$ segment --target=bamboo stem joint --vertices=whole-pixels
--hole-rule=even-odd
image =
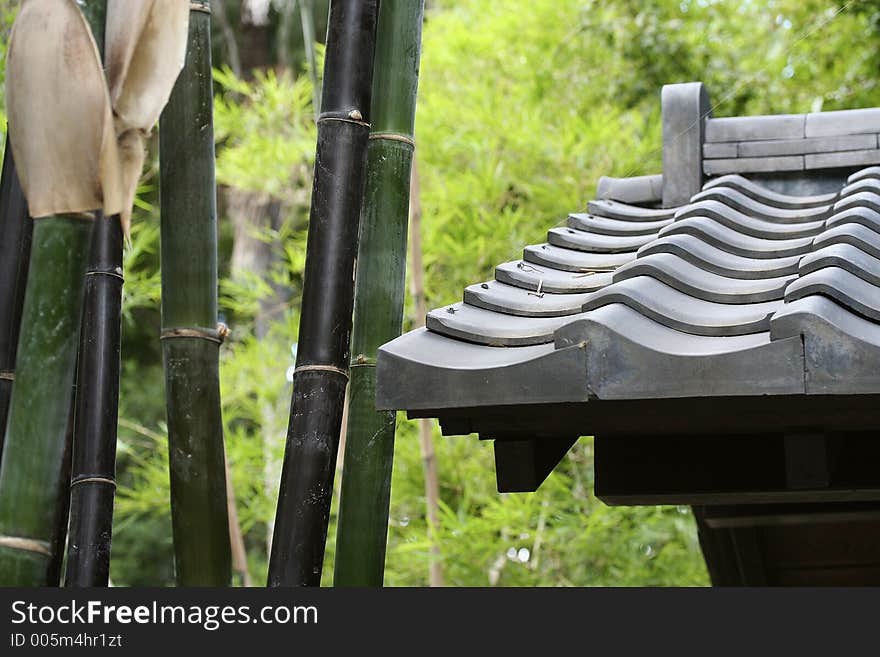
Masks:
[[[87,271],[85,275],[88,276],[103,275],[116,278],[124,281],[124,277],[121,268],[116,268],[112,269],[96,269]]]
[[[160,335],[160,340],[176,339],[181,338],[190,338],[201,339],[219,344],[222,344],[231,331],[225,324],[219,323],[214,331],[208,331],[196,328],[176,328],[164,329]]]
[[[107,477],[97,477],[84,477],[73,480],[70,485],[71,488],[76,487],[75,486],[87,483],[101,483],[108,484],[115,488],[118,486],[115,480]]]
[[[363,354],[358,354],[350,363],[350,367],[376,367],[376,357],[371,358]]]
[[[317,120],[318,125],[325,122],[339,121],[340,122],[351,123],[365,127],[370,128],[370,123],[363,120],[363,114],[357,109],[353,109],[346,112],[322,112],[319,116]]]
[[[349,379],[349,373],[344,369],[329,365],[306,365],[297,367],[294,371],[294,374],[309,371],[322,371],[333,372],[341,375],[348,379]]]
[[[376,140],[397,141],[405,143],[415,147],[415,140],[409,136],[403,134],[391,132],[372,132],[369,137],[370,140]]]

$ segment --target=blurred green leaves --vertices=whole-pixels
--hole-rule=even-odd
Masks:
[[[214,78],[221,92],[215,96],[215,136],[218,144],[217,173],[218,184],[264,193],[278,199],[302,203],[310,181],[317,132],[312,109],[312,86],[306,75],[294,78],[287,72],[277,73],[273,70],[256,71],[253,80],[245,81],[236,77],[228,67],[214,70]]]

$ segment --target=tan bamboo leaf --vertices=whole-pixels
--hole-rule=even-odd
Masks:
[[[119,173],[123,197],[120,218],[121,223],[126,240],[130,240],[130,230],[133,207],[137,186],[141,176],[145,154],[144,134],[137,130],[127,130],[117,136],[120,171]]]
[[[118,213],[122,206],[117,147],[110,100],[98,50],[86,20],[73,0],[25,0],[13,28],[8,51],[6,90],[10,137],[23,188],[33,217],[92,211],[103,207],[108,214]]]
[[[175,82],[185,62],[190,8],[188,0],[108,0],[105,44],[108,82],[115,121],[115,129],[119,144],[124,197],[121,219],[127,236],[129,230],[131,210],[144,159],[144,140],[158,120],[162,110],[169,98]]]
[[[109,0],[107,10],[106,50],[107,72],[111,101],[120,131],[132,129],[148,131],[153,128],[169,98],[175,82],[185,62],[190,7],[188,0]]]

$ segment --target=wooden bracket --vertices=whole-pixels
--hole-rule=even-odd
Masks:
[[[494,444],[497,486],[499,492],[535,492],[578,439],[578,437],[565,436],[563,437],[540,437],[525,439],[512,439],[496,438]]]

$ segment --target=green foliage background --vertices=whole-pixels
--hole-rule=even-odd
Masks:
[[[417,124],[428,307],[459,300],[464,286],[492,276],[494,265],[512,258],[592,197],[599,175],[627,176],[660,172],[660,86],[701,79],[709,88],[718,115],[800,112],[880,105],[877,82],[879,3],[871,0],[539,0],[437,0],[427,5]],[[306,74],[269,70],[244,81],[225,68],[221,53],[215,78],[218,183],[280,202],[285,220],[281,229],[259,233],[278,254],[269,276],[223,276],[220,306],[234,333],[223,350],[222,381],[227,447],[251,575],[259,585],[265,579],[268,528],[273,518],[290,392],[285,370],[293,364],[315,136],[310,83]],[[584,437],[536,494],[502,495],[496,493],[491,445],[469,437],[441,438],[435,429],[442,498],[441,525],[437,532],[446,584],[464,586],[706,585],[708,581],[688,508],[609,508],[592,496],[592,440]],[[111,577],[116,585],[165,585],[173,582],[161,361],[158,345],[158,238],[155,161],[140,190],[131,250],[126,255],[124,359],[119,461],[120,479]],[[425,517],[422,470],[415,424],[400,416],[395,454],[386,585],[426,585],[430,545]],[[254,317],[280,286],[290,297],[266,336],[255,338]],[[221,261],[228,264],[232,241],[230,223],[221,217]],[[331,529],[324,583],[332,579],[334,525]],[[415,319],[409,305],[406,326]]]

